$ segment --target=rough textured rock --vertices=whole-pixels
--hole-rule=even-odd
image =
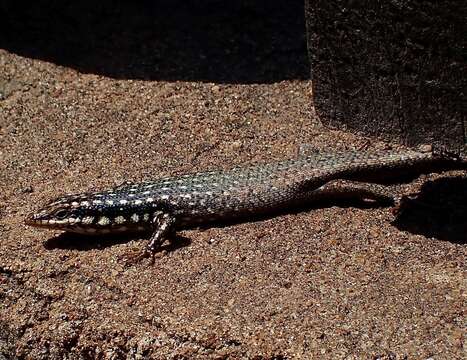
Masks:
[[[467,14],[465,2],[454,0],[431,2],[417,0],[393,1],[354,1],[342,0],[310,1],[306,0],[306,15],[309,51],[312,64],[314,102],[317,113],[323,122],[410,145],[422,143],[442,144],[453,150],[465,149],[466,137],[465,95],[465,51],[463,47],[466,30],[465,21]]]

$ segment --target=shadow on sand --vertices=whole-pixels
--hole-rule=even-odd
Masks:
[[[403,202],[399,213],[393,224],[399,229],[415,234],[420,234],[430,238],[462,244],[467,243],[467,178],[461,177],[450,177],[427,182],[422,188],[420,194],[413,199],[407,198]]]
[[[81,72],[102,75],[119,79],[131,79],[180,81],[195,81],[225,83],[269,83],[292,79],[308,79],[310,71],[306,46],[303,0],[247,0],[233,1],[211,0],[142,0],[130,2],[100,1],[38,1],[30,2],[5,0],[0,3],[1,20],[0,25],[0,48],[26,57],[48,61],[59,65],[73,68]]]

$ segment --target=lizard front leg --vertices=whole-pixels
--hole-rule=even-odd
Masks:
[[[161,211],[156,211],[153,215],[151,221],[153,232],[145,249],[137,254],[130,254],[128,257],[128,263],[131,264],[138,262],[147,257],[151,257],[151,264],[154,264],[155,260],[155,254],[160,250],[161,246],[170,234],[174,232],[175,228],[174,226],[175,222],[174,216],[169,213]]]
[[[152,220],[152,224],[154,229],[153,233],[146,248],[146,251],[151,254],[151,255],[154,260],[154,255],[160,248],[166,239],[168,234],[174,231],[175,217],[168,213],[160,211],[155,213]]]

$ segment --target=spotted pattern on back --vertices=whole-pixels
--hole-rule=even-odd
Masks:
[[[410,151],[398,152],[388,151],[378,153],[350,152],[339,154],[324,153],[298,159],[242,168],[236,167],[227,171],[211,171],[164,178],[135,184],[126,183],[106,191],[90,193],[69,194],[52,201],[28,220],[31,225],[73,231],[99,233],[119,231],[139,231],[152,229],[154,225],[154,214],[160,212],[171,214],[179,224],[188,226],[197,225],[202,222],[265,212],[305,201],[313,195],[313,191],[332,179],[366,179],[367,174],[381,169],[386,171],[402,166],[410,166],[432,161],[434,157],[433,153]]]

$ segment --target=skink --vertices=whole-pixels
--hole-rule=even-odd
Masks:
[[[65,195],[52,201],[36,213],[27,218],[26,224],[38,227],[89,234],[109,234],[126,232],[149,231],[153,233],[145,250],[151,254],[156,253],[167,237],[177,229],[202,225],[209,222],[237,218],[247,218],[260,214],[286,210],[324,196],[358,196],[373,200],[391,202],[397,201],[387,187],[374,182],[396,173],[407,171],[419,172],[460,167],[465,168],[465,160],[440,152],[430,151],[416,151],[412,150],[367,152],[357,151],[338,153],[316,153],[295,159],[248,167],[238,167],[225,171],[211,171],[164,178],[135,184],[127,183],[106,191]]]

